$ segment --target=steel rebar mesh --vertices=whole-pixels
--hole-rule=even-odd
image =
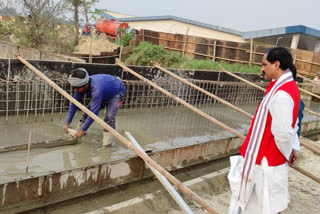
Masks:
[[[126,96],[121,110],[122,120],[121,128],[129,130],[137,126],[137,120],[144,131],[150,132],[154,138],[166,136],[171,142],[173,147],[181,145],[181,136],[193,138],[197,136],[200,139],[206,140],[221,136],[221,132],[224,137],[233,135],[200,116],[161,92],[142,81],[132,80],[123,80],[126,86]],[[0,80],[0,114],[8,119],[21,117],[26,118],[33,118],[52,119],[54,117],[64,121],[66,111],[69,107],[69,101],[40,79],[32,80],[14,79]],[[169,77],[163,77],[153,80],[157,85],[165,89],[177,97],[198,108],[218,120],[235,129],[246,132],[250,122],[250,119],[238,112],[228,107],[216,100],[185,84]],[[190,82],[211,93],[252,114],[255,112],[258,102],[262,99],[264,92],[260,90],[241,82],[227,82],[189,79]],[[65,79],[53,79],[54,82],[71,95],[73,92],[69,84]],[[86,106],[89,102],[90,98],[85,97],[82,102]],[[265,87],[266,83],[261,83],[260,86]],[[204,134],[199,137],[199,132]]]
[[[36,80],[23,80],[19,79],[0,80],[0,115],[12,115],[28,117],[30,115],[38,116],[47,113],[61,113],[67,111],[70,102],[40,79]],[[200,80],[189,80],[194,84],[221,98],[254,114],[257,102],[263,97],[263,92],[242,83],[234,82],[223,82]],[[129,80],[123,80],[127,88],[125,100],[123,106],[124,109],[140,108],[147,107],[170,107],[180,105],[174,100],[146,83],[141,81]],[[183,83],[170,79],[163,78],[155,81],[156,84],[178,97],[192,105],[202,108],[212,107],[221,105],[221,103],[191,87]],[[63,89],[71,94],[73,93],[72,89],[65,79],[54,79],[53,81]],[[85,97],[82,102],[86,106],[89,102],[89,98]]]

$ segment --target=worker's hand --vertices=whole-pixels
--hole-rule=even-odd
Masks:
[[[64,129],[63,127],[65,133],[68,133],[68,129],[70,125],[69,123],[65,123],[64,125]]]
[[[288,162],[289,166],[293,166],[295,162],[298,158],[298,156],[295,150],[293,149],[291,154],[289,158],[289,161]]]
[[[83,130],[79,129],[75,135],[76,138],[79,139],[83,136],[85,132]]]

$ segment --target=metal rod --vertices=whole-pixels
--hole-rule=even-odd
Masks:
[[[6,95],[7,93],[6,108],[6,121],[8,121],[9,104],[9,82],[10,74],[11,66],[10,57],[8,60],[8,74],[7,78],[6,93],[7,91]]]
[[[26,174],[28,174],[29,166],[29,158],[30,154],[31,142],[32,129],[30,127],[29,133],[29,137],[28,146],[27,155],[26,170]]]

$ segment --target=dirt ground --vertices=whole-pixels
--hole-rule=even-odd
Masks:
[[[290,203],[288,208],[280,213],[285,214],[299,214],[303,213],[314,214],[318,214],[320,207],[320,184],[303,175],[294,169],[290,168],[289,171],[289,183]],[[111,206],[96,210],[86,214],[107,213],[112,213],[116,214],[127,213],[135,214],[146,213],[159,213],[180,214],[182,211],[169,195],[164,191],[159,191],[152,194],[149,194],[136,198]],[[228,169],[218,171],[214,177],[206,176],[183,183],[188,186],[213,208],[220,214],[227,213],[231,194],[227,178]],[[320,156],[313,153],[303,147],[301,149],[301,159],[297,165],[302,168],[308,171],[314,175],[320,178],[320,170],[319,166],[320,160]],[[194,214],[203,214],[208,212],[187,197],[184,198]]]
[[[92,35],[92,38],[87,36],[83,36],[80,38],[79,45],[75,47],[75,51],[74,54],[90,54],[90,45],[91,47],[91,54],[94,55],[100,55],[101,52],[111,52],[115,49],[119,47],[117,44],[113,43],[108,40],[107,40],[101,33],[99,37],[97,37],[94,35]]]
[[[303,175],[299,172],[292,168],[289,168],[289,187],[290,201],[288,209],[284,210],[281,214],[300,214],[302,213],[315,214],[319,213],[320,207],[320,184]],[[297,165],[311,173],[320,179],[320,156],[315,154],[309,150],[304,147],[301,147],[300,159]],[[230,192],[229,187],[227,191],[220,194],[211,196],[203,195],[207,202],[211,204],[219,213],[227,213],[228,206],[231,193]],[[204,213],[198,209],[200,211],[195,213]]]

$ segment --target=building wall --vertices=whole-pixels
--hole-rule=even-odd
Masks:
[[[155,20],[153,21],[138,21],[128,22],[130,27],[132,27],[139,30],[140,29],[144,29],[153,31],[170,33],[175,34],[186,34],[189,26],[189,28],[188,35],[193,36],[209,38],[220,40],[224,40],[238,42],[245,42],[242,38],[241,36],[223,32],[221,31],[206,28],[194,25],[181,22],[173,20]]]

